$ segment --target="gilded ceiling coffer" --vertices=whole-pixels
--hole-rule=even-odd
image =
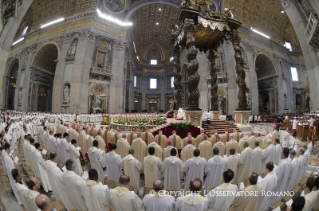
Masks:
[[[243,74],[243,59],[237,58],[238,52],[241,57],[241,49],[238,50],[240,39],[236,30],[243,24],[238,21],[234,20],[232,12],[226,8],[223,14],[215,13],[206,5],[205,1],[182,1],[177,23],[173,27],[172,32],[171,45],[175,47],[177,45],[187,49],[188,69],[188,89],[189,93],[187,110],[199,110],[199,100],[200,94],[198,88],[200,77],[198,73],[199,65],[197,59],[197,54],[198,50],[208,52],[207,57],[210,62],[210,78],[209,82],[211,86],[211,110],[216,111],[218,110],[218,96],[217,92],[218,88],[217,81],[217,76],[218,68],[215,67],[216,51],[225,39],[232,39],[236,54],[235,53],[236,63],[237,83],[240,91],[238,96],[239,102],[239,109],[247,109],[247,104],[245,96],[246,89],[245,76],[245,71]],[[178,91],[175,86],[176,94]],[[178,100],[176,96],[175,94],[175,100]]]

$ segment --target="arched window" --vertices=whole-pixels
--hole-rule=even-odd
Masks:
[[[22,37],[27,33],[29,26],[27,26],[23,29],[22,33],[21,37],[22,35]]]

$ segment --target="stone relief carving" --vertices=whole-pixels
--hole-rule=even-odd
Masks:
[[[20,88],[18,98],[18,105],[21,105],[22,101],[22,88]]]
[[[74,39],[69,49],[68,48],[67,57],[70,58],[74,58],[75,56],[78,43],[78,40],[76,39]]]
[[[70,102],[70,91],[69,84],[66,84],[63,92],[63,103],[69,104]]]

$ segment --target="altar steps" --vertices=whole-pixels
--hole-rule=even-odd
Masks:
[[[235,130],[240,133],[241,132],[235,124],[226,121],[220,120],[211,120],[210,123],[210,125],[206,124],[206,122],[203,122],[202,126],[205,132],[208,136],[210,136],[214,134],[217,129],[217,131],[218,134],[225,134],[226,132],[226,130],[224,129],[228,128],[228,133],[233,133],[234,131]]]

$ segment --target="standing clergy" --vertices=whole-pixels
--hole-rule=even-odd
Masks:
[[[172,142],[172,144],[175,148],[176,146],[176,149],[180,149],[182,148],[182,144],[183,144],[181,139],[179,135],[177,135],[175,129],[174,131],[173,129],[172,134],[169,138],[169,140],[173,141]]]
[[[68,149],[69,147],[69,143],[67,141],[69,135],[67,134],[69,133],[64,133],[63,136],[63,140],[62,138],[59,146],[60,151],[57,151],[61,153],[61,158],[62,158],[61,162],[64,163],[70,158],[70,154]]]
[[[112,145],[111,147],[111,151],[105,155],[105,164],[107,172],[107,176],[108,180],[114,180],[117,184],[119,180],[119,178],[122,174],[121,169],[121,156],[115,152],[117,152],[117,145]]]
[[[42,156],[40,144],[38,143],[36,143],[35,146],[36,150],[33,155],[35,164],[35,175],[39,178],[40,178],[43,188],[46,193],[52,190],[47,173],[46,174],[46,169],[44,160]]]
[[[134,149],[136,152],[135,156],[137,160],[141,162],[143,165],[144,158],[147,154],[147,147],[146,143],[142,140],[141,135],[141,133],[138,133],[137,136],[137,138],[132,142],[131,149]]]
[[[266,135],[263,141],[263,145],[261,147],[263,150],[267,148],[268,147],[267,140],[270,139],[271,139],[271,134],[270,136],[269,131],[266,131]]]
[[[154,137],[153,136],[152,141],[148,146],[149,147],[147,148],[152,147],[155,149],[155,156],[161,159],[162,159],[162,150],[161,146],[159,146],[156,142],[156,138]]]
[[[192,146],[192,139],[188,139],[187,143],[189,144],[187,145],[182,149],[181,154],[181,158],[184,163],[193,156],[193,153],[196,148],[193,144]]]
[[[274,189],[273,191],[276,192],[288,191],[289,180],[291,176],[292,172],[290,163],[291,163],[290,159],[288,158],[289,154],[289,149],[287,148],[283,148],[282,153],[282,160],[280,164],[275,170],[276,173],[278,178],[278,184]],[[271,199],[269,204],[271,205],[275,202],[282,199],[282,196],[279,197],[273,196]]]
[[[221,141],[221,137],[219,136],[217,137],[217,141],[213,146],[213,148],[218,148],[219,150],[219,155],[223,157],[225,153],[226,148],[225,144]]]
[[[112,142],[110,143],[115,144],[117,143],[117,142],[122,136],[120,128],[118,128],[116,134],[115,132],[112,138]]]
[[[298,185],[299,179],[298,181],[299,171],[301,171],[300,164],[298,157],[296,155],[296,151],[294,150],[292,150],[288,153],[290,154],[291,164],[291,169],[292,173],[290,178],[289,181],[288,190],[292,190],[292,188],[296,185]]]
[[[137,134],[135,132],[135,128],[132,128],[130,133],[129,133],[127,137],[127,141],[129,144],[130,146],[132,144],[133,140],[135,140],[137,138]]]
[[[70,159],[68,160],[67,160],[65,164],[66,168],[67,171],[63,174],[63,178],[66,190],[66,193],[70,196],[72,196],[68,199],[70,199],[74,207],[71,209],[75,210],[88,211],[83,197],[81,193],[82,187],[84,187],[86,184],[85,180],[79,176],[76,172],[76,162],[73,161],[75,160]]]
[[[172,148],[175,148],[177,150],[173,145],[172,147],[172,142],[173,141],[169,140],[167,142],[167,146],[164,150],[163,148],[163,154],[162,152],[163,160],[162,158],[163,162],[167,157],[170,157],[170,153]],[[178,152],[176,156],[179,158]]]
[[[151,133],[149,128],[147,127],[145,132],[143,132],[141,137],[142,139],[147,145],[150,144],[153,137],[153,134]]]
[[[268,162],[266,165],[266,171],[267,175],[259,182],[259,184],[262,188],[262,190],[266,192],[271,191],[276,187],[278,178],[277,179],[277,174],[273,171],[274,169],[274,163],[272,162]],[[264,211],[268,211],[269,210],[269,206],[271,206],[271,204],[269,204],[271,197],[266,194],[260,199],[260,200],[257,206],[257,208],[256,210]]]
[[[208,138],[207,135],[204,135],[203,140],[199,145],[198,149],[200,150],[202,157],[203,157],[207,160],[209,160],[212,156],[213,158],[213,147],[211,143],[212,142],[209,142],[207,138]]]
[[[93,143],[93,147],[90,148],[88,152],[88,156],[91,164],[91,168],[96,170],[98,172],[99,178],[101,182],[104,182],[104,172],[103,170],[104,166],[102,154],[103,153],[102,150],[98,149],[99,144],[97,140],[94,140]]]
[[[216,129],[215,131],[215,134],[211,135],[211,136],[209,140],[212,144],[213,147],[214,145],[217,141],[218,134]]]
[[[209,159],[205,168],[205,174],[207,175],[203,188],[205,190],[210,190],[218,186],[222,183],[222,176],[221,172],[224,172],[225,169],[227,164],[225,159],[219,155],[219,150],[217,147],[213,149],[213,151],[214,157],[213,157]]]
[[[228,130],[230,129],[226,128],[225,129],[225,134],[223,134],[221,139],[222,143],[226,144],[229,140],[229,135]]]
[[[164,178],[164,186],[166,190],[180,190],[180,179],[184,178],[183,177],[183,163],[180,159],[176,157],[177,151],[175,148],[172,148],[171,151],[171,157],[166,158],[163,163],[163,167],[162,172],[165,172]]]
[[[277,137],[275,140],[275,146],[274,144],[275,148],[274,146],[275,150],[275,154],[274,161],[273,161],[275,165],[277,165],[278,166],[280,162],[281,158],[281,154],[282,148],[280,144],[280,141]]]
[[[15,182],[11,173],[11,172],[15,167],[14,168],[14,163],[9,154],[10,154],[11,150],[11,146],[9,143],[5,143],[4,146],[4,150],[2,150],[2,160],[3,170],[8,173],[7,174],[9,179],[9,181],[15,196],[20,206],[23,203],[21,202],[18,194],[17,191],[15,184]]]
[[[110,194],[109,201],[113,208],[114,206],[114,210],[129,211],[137,211],[141,209],[142,207],[142,200],[134,193],[129,190],[130,184],[130,177],[126,175],[124,175],[119,178],[119,184],[120,186],[110,190]]]
[[[232,211],[252,211],[257,210],[256,208],[260,199],[262,196],[262,188],[261,186],[257,184],[258,176],[257,174],[253,173],[248,177],[248,182],[249,186],[244,189],[243,192],[247,192],[248,194],[253,192],[256,193],[252,196],[247,197],[245,193],[244,193],[237,195],[234,201]]]
[[[265,167],[268,162],[273,162],[276,155],[275,156],[276,152],[275,147],[272,143],[272,141],[270,138],[266,140],[268,147],[264,150],[263,151],[261,167],[260,172],[261,174],[265,172]]]
[[[106,129],[105,136],[105,140],[106,144],[111,144],[112,143],[114,134],[111,130],[109,126],[107,126]],[[113,143],[113,144],[117,144],[115,143],[117,142]]]
[[[94,136],[93,132],[90,132],[89,136],[88,134],[87,137],[87,141],[86,141],[88,152],[86,153],[88,153],[90,148],[92,147],[94,139],[93,134]]]
[[[29,192],[28,188],[24,183],[23,185],[22,177],[18,170],[19,169],[12,169],[11,173],[14,180],[16,181],[15,186],[16,190],[21,202],[24,207],[26,211],[31,211],[33,210],[31,205],[29,202],[29,197],[28,199]]]
[[[238,189],[237,185],[234,185],[230,183],[233,180],[234,176],[234,172],[230,169],[226,169],[223,173],[223,184],[220,185],[214,189],[207,195],[208,205],[208,210],[220,210],[227,211],[232,204],[235,198],[236,194],[235,194],[238,190]],[[217,193],[230,192],[234,193],[226,196],[222,196],[220,195],[214,193]]]
[[[189,191],[190,189],[190,194],[186,196],[184,196],[177,198],[176,203],[176,211],[192,211],[203,210],[207,210],[208,206],[207,199],[206,197],[201,196],[199,192],[201,191],[202,187],[202,182],[200,179],[196,178],[190,182],[190,186]]]
[[[245,141],[243,145],[244,149],[239,158],[238,165],[237,175],[235,180],[233,180],[237,183],[243,182],[243,181],[247,180],[247,179],[251,172],[252,167],[253,155],[253,150],[249,147],[249,143]]]
[[[234,148],[230,148],[230,156],[229,156],[226,158],[225,158],[227,165],[226,169],[229,169],[233,171],[234,173],[234,177],[237,173],[237,169],[238,163],[239,158],[238,157],[235,153],[235,149]],[[234,182],[232,181],[231,181],[232,183]]]
[[[129,176],[132,180],[131,185],[139,190],[140,184],[140,173],[142,172],[142,168],[143,166],[141,162],[134,157],[135,150],[134,149],[130,149],[128,155],[122,159],[121,166],[124,170],[124,174]]]
[[[76,169],[75,171],[78,175],[82,173],[83,172],[80,160],[80,154],[79,150],[76,145],[77,145],[77,140],[73,139],[72,138],[71,143],[69,146],[70,159],[72,159],[74,161]]]
[[[278,138],[279,134],[277,130],[276,131],[276,127],[275,125],[274,130],[271,136],[272,142],[273,146],[274,145],[275,139]]]
[[[256,141],[255,143],[255,147],[253,151],[253,158],[252,167],[251,171],[256,173],[259,174],[260,174],[261,164],[260,166],[262,159],[262,150],[259,146],[259,142]]]
[[[187,136],[183,141],[183,146],[186,146],[188,144],[188,140],[192,140],[192,143],[191,144],[196,148],[197,147],[196,144],[196,139],[193,137],[192,136],[191,131],[190,133],[189,131]]]
[[[229,156],[229,152],[230,148],[234,148],[235,150],[236,155],[238,152],[238,142],[234,140],[234,136],[232,134],[230,137],[230,141],[226,143],[226,152],[227,156]]]
[[[56,199],[64,204],[67,210],[71,210],[74,206],[72,202],[69,198],[71,196],[67,194],[65,185],[63,177],[63,170],[57,166],[58,160],[59,162],[58,157],[56,153],[51,151],[50,156],[50,160],[45,161],[46,167],[46,171],[49,178],[49,181],[52,188],[53,193]]]
[[[116,146],[117,144],[117,153],[122,157],[120,158],[124,158],[127,155],[130,148],[130,144],[128,142],[126,138],[126,134],[124,134],[121,136],[123,137],[118,140]]]
[[[103,151],[102,156],[103,157],[105,156],[105,152],[106,146],[105,142],[101,135],[102,133],[100,129],[98,132],[97,130],[97,136],[95,137],[95,141],[96,139],[99,143],[99,149],[101,149]]]
[[[236,129],[234,130],[233,131],[233,135],[235,142],[236,140],[238,144],[240,138],[240,134],[238,133]]]
[[[241,134],[240,138],[241,136],[241,138],[238,144],[238,153],[240,153],[244,150],[243,146],[244,142],[248,141],[248,137],[246,136],[243,135],[245,134]],[[236,175],[235,176],[236,178]]]
[[[155,194],[146,194],[143,200],[143,205],[145,210],[158,211],[174,211],[175,209],[175,199],[173,196],[167,195],[165,194],[164,189],[164,182],[161,180],[155,180],[153,184],[153,187]]]
[[[89,174],[89,178],[84,186],[82,186],[81,193],[84,199],[87,209],[91,211],[104,211],[102,210],[108,211],[109,200],[107,200],[109,195],[109,191],[107,187],[106,190],[104,187],[99,185],[97,182],[99,178],[98,172],[94,169],[90,169],[88,173]]]
[[[162,177],[161,171],[162,169],[162,163],[161,159],[156,156],[155,155],[155,148],[153,147],[149,147],[148,150],[149,154],[148,156],[144,158],[144,162],[143,169],[145,176],[145,187],[147,187],[151,188],[155,180],[160,180]]]
[[[249,144],[249,147],[252,149],[256,148],[255,147],[256,138],[253,131],[251,131],[251,136],[248,140]]]
[[[167,138],[164,134],[163,136],[162,130],[160,130],[158,135],[155,136],[156,140],[159,146],[160,144],[161,148],[165,148],[167,145]]]
[[[205,168],[207,164],[207,160],[206,159],[199,156],[200,154],[200,150],[196,149],[195,149],[193,153],[194,157],[187,160],[184,164],[183,168],[183,172],[185,172],[186,176],[186,180],[185,184],[184,191],[186,191],[190,188],[189,187],[190,182],[196,178],[198,178],[202,181],[203,181]]]
[[[201,132],[196,138],[196,140],[195,145],[198,146],[199,146],[199,144],[203,141],[205,133],[204,134],[204,129],[201,129],[200,132]]]
[[[289,127],[288,129],[287,127],[286,132],[284,135],[282,147],[284,148],[288,148],[289,150],[290,144],[290,138]],[[276,139],[279,137],[275,138]]]

